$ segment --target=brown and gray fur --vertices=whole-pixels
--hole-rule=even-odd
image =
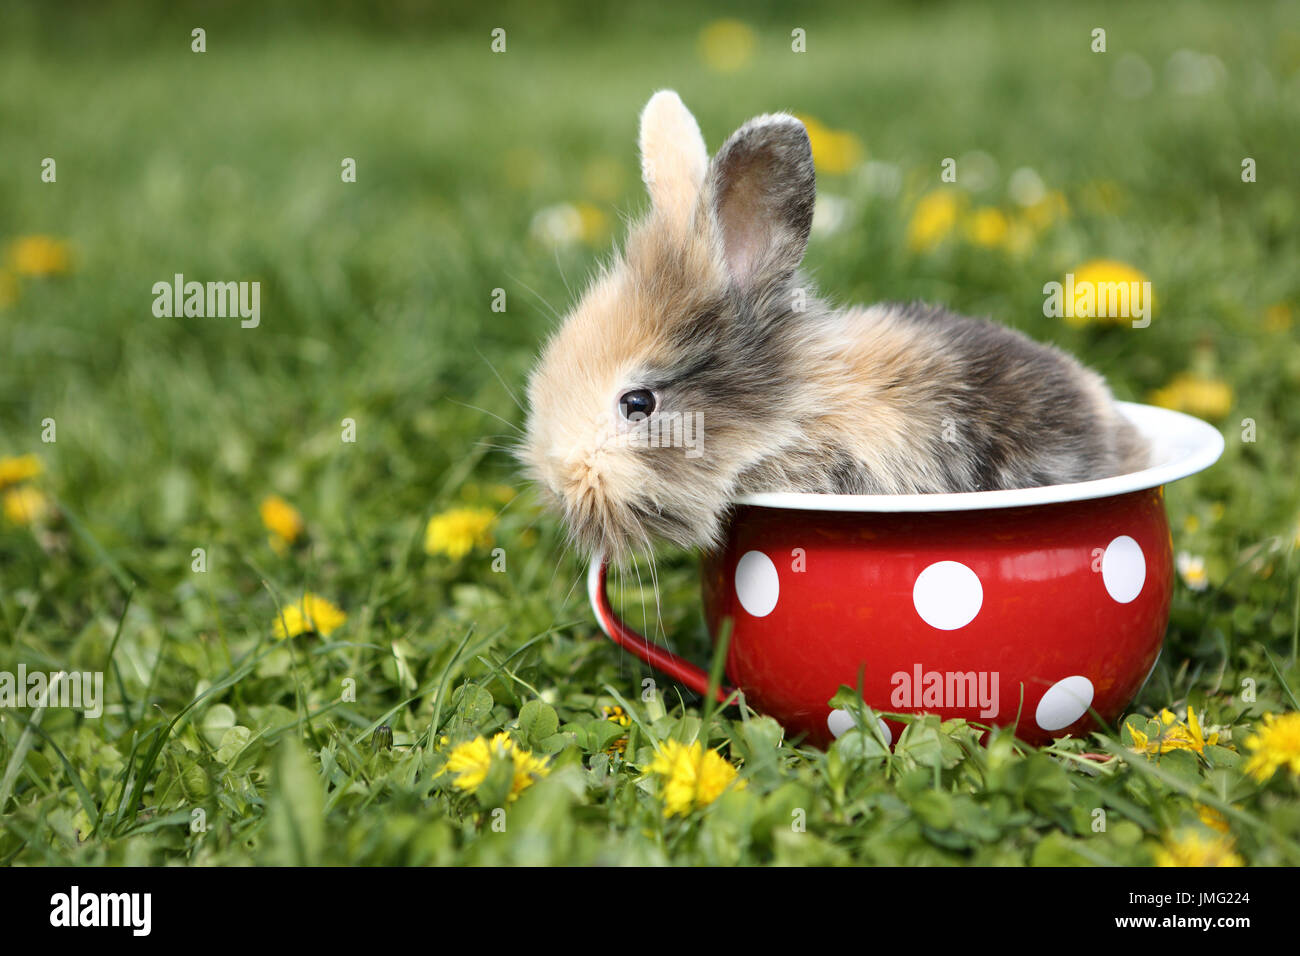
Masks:
[[[685,546],[716,546],[733,498],[744,493],[772,491],[872,494],[978,491],[1076,482],[1138,470],[1147,462],[1145,443],[1117,411],[1103,379],[1060,351],[990,321],[959,316],[935,306],[885,304],[839,310],[819,298],[798,270],[808,239],[815,199],[815,175],[808,135],[799,121],[783,113],[756,117],[737,131],[709,163],[697,124],[675,93],[656,93],[642,114],[640,146],[653,209],[631,230],[622,253],[600,273],[547,347],[529,382],[530,421],[520,457],[557,506],[580,548],[620,559],[633,547],[661,537]],[[692,458],[680,447],[648,447],[627,441],[649,423],[631,424],[618,416],[620,395],[637,388],[650,389],[658,399],[654,415],[702,413],[703,453]]]

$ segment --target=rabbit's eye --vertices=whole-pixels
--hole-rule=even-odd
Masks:
[[[647,389],[636,389],[623,393],[618,402],[620,413],[624,419],[635,422],[646,419],[654,410],[656,406],[656,400],[653,392]]]

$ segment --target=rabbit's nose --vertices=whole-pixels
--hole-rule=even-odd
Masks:
[[[595,460],[595,456],[579,456],[567,455],[555,462],[555,469],[553,473],[557,477],[556,485],[561,494],[568,497],[580,497],[592,491],[599,491],[602,484],[600,471]]]

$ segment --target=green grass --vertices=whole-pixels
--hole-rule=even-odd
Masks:
[[[0,819],[0,863],[1147,863],[1167,834],[1198,826],[1196,803],[1220,808],[1247,863],[1300,863],[1300,803],[1293,775],[1260,784],[1243,774],[1237,755],[1264,712],[1297,710],[1299,325],[1265,321],[1270,306],[1300,307],[1300,182],[1294,161],[1300,62],[1297,4],[1263,4],[1247,18],[1232,4],[1078,7],[919,4],[747,18],[759,40],[749,67],[723,76],[702,64],[695,40],[711,14],[684,3],[594,19],[586,12],[411,18],[395,3],[374,14],[180,13],[85,6],[58,22],[38,4],[17,7],[0,43],[0,241],[46,233],[72,243],[69,274],[18,280],[17,300],[0,309],[0,455],[39,454],[57,515],[40,528],[0,523],[0,670],[104,670],[108,705],[101,720],[50,709],[21,744],[32,710],[0,709],[0,773],[12,771]],[[1135,756],[1113,731],[1035,751],[999,734],[984,748],[966,728],[919,720],[891,758],[854,732],[826,753],[782,742],[772,721],[734,709],[704,711],[663,682],[656,702],[641,701],[642,669],[599,635],[561,530],[523,495],[503,509],[490,535],[507,568],[494,573],[488,546],[455,561],[422,551],[428,516],[468,502],[499,508],[491,487],[521,484],[506,447],[523,417],[504,384],[517,393],[540,341],[643,199],[635,163],[635,117],[650,91],[674,86],[697,114],[711,148],[748,116],[784,107],[850,131],[902,176],[897,195],[874,195],[860,175],[822,176],[821,190],[853,203],[842,232],[813,240],[807,266],[837,301],[925,298],[998,319],[1070,350],[1107,375],[1119,397],[1141,400],[1180,371],[1197,367],[1233,385],[1225,456],[1213,470],[1166,489],[1176,548],[1206,557],[1209,589],[1178,587],[1163,660],[1133,711],[1194,706],[1224,737],[1207,758]],[[918,255],[904,241],[914,198],[937,184],[940,159],[988,153],[999,175],[972,203],[1012,209],[1006,177],[1026,165],[1066,197],[1071,212],[1017,255],[956,241]],[[1097,257],[1124,259],[1152,277],[1158,306],[1151,328],[1069,327],[1042,315],[1042,284]],[[708,658],[692,555],[662,552],[657,606],[645,570],[616,582],[623,612],[699,661]],[[656,741],[672,737],[722,748],[747,784],[687,818],[666,820],[646,770]],[[496,768],[476,796],[458,792],[440,771],[449,745],[502,729],[550,758],[553,771],[509,806],[504,833],[492,826],[507,781]],[[263,323],[153,317],[151,286],[178,272],[197,280],[260,280]],[[529,234],[537,210],[589,201],[612,223],[609,234],[556,251]],[[305,589],[332,599],[349,617],[329,638],[273,639],[272,620]],[[270,549],[257,505],[270,492],[288,497],[306,518],[305,541],[283,556]],[[1224,74],[1205,94],[1173,92],[1165,64],[1181,48],[1216,55]],[[1125,52],[1153,68],[1154,89],[1136,100],[1116,95],[1111,77]],[[625,759],[605,754],[612,730],[600,707],[623,702],[633,718]],[[208,22],[208,53],[189,52],[189,28]],[[808,29],[808,54],[788,52],[792,27]],[[373,752],[372,731],[386,722],[395,747]],[[505,26],[509,52],[490,54],[488,32]],[[1093,27],[1108,29],[1108,53],[1088,51]],[[340,183],[341,158],[357,159],[358,183]],[[58,183],[39,182],[45,156],[57,159]],[[1258,182],[1239,181],[1244,156],[1257,160]],[[356,420],[356,443],[340,441],[342,419]],[[206,549],[207,572],[191,571],[193,548]],[[1256,421],[1257,442],[1241,441],[1242,419]],[[1120,754],[1108,764],[1079,758],[1082,751]],[[40,441],[45,418],[56,420],[57,442]],[[496,288],[507,290],[507,312],[490,309]]]

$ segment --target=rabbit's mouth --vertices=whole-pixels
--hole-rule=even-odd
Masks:
[[[701,543],[699,536],[699,529],[694,527],[685,517],[669,510],[633,504],[630,509],[641,526],[653,537],[670,541],[683,547],[692,547]]]
[[[664,456],[592,456],[581,459],[548,457],[535,451],[539,444],[532,442],[525,457],[532,477],[567,529],[572,547],[588,556],[606,552],[612,563],[623,566],[635,551],[650,551],[658,539],[689,549],[714,544],[720,532],[720,509],[725,509],[726,499],[717,500],[699,490],[699,481],[676,481],[676,475],[663,475],[638,465],[642,462],[664,462]],[[680,484],[697,490],[652,496],[642,491],[649,487],[674,487]],[[628,469],[629,463],[639,466]]]
[[[605,554],[611,564],[623,567],[636,551],[651,551],[656,540],[667,541],[685,548],[708,545],[712,539],[711,521],[692,522],[684,515],[646,503],[619,503],[606,500],[597,501],[595,495],[588,495],[565,507],[565,522],[577,548],[587,555]]]

